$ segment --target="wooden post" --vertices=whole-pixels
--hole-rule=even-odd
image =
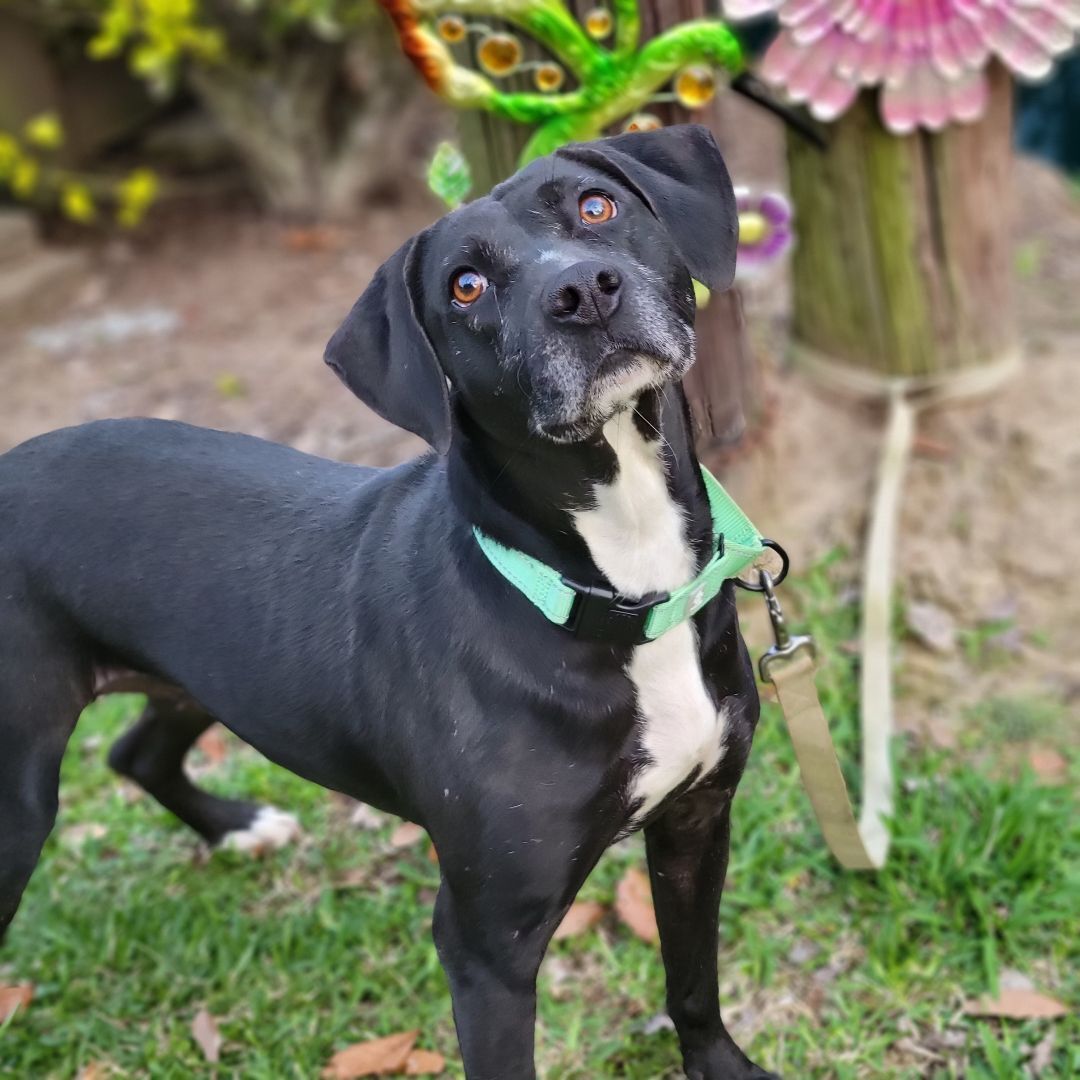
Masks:
[[[741,291],[734,288],[725,293],[713,295],[705,309],[698,312],[696,326],[698,340],[697,361],[683,381],[697,428],[697,449],[709,464],[721,468],[725,459],[732,455],[763,420],[763,391],[760,370],[749,343]]]
[[[789,136],[788,152],[798,237],[793,260],[795,354],[879,377],[937,377],[1014,357],[1017,339],[1012,290],[1011,223],[1011,149],[1012,83],[1005,69],[996,66],[988,70],[992,94],[985,118],[973,125],[955,125],[938,134],[921,132],[901,138],[890,135],[881,124],[874,95],[867,92],[829,131],[829,150],[824,154]]]
[[[763,412],[763,393],[759,371],[748,342],[741,295],[736,290],[712,296],[706,307],[699,310],[696,325],[698,343],[696,364],[684,382],[698,430],[698,449],[712,464],[733,451],[760,420]],[[482,194],[514,171],[529,132],[526,128],[478,111],[462,111],[458,117],[462,147],[474,174],[474,195]],[[640,0],[643,42],[675,23],[713,15],[706,0]],[[723,148],[724,134],[715,105],[693,113],[672,102],[649,107],[665,124],[696,122],[708,124]],[[570,0],[568,6],[580,18],[597,3],[592,0]],[[523,76],[503,81],[508,89],[531,87]]]

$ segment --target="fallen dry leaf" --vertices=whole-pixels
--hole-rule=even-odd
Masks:
[[[396,849],[401,849],[412,846],[421,840],[425,835],[424,828],[412,822],[403,822],[394,829],[389,841],[391,846]]]
[[[191,1025],[191,1033],[207,1062],[211,1064],[218,1064],[223,1040],[218,1029],[216,1019],[203,1007],[197,1013]]]
[[[63,830],[61,837],[63,844],[73,848],[81,848],[87,841],[101,839],[106,835],[107,829],[103,824],[92,822],[84,822],[69,827]]]
[[[642,1034],[646,1036],[652,1036],[665,1031],[674,1031],[675,1027],[674,1022],[667,1013],[657,1013],[652,1016],[643,1022],[640,1029]]]
[[[340,235],[334,230],[324,227],[295,227],[286,231],[283,237],[283,244],[287,250],[297,253],[314,253],[335,250],[340,246]]]
[[[1051,784],[1058,784],[1064,780],[1068,766],[1067,761],[1063,755],[1055,749],[1046,747],[1036,747],[1030,751],[1028,760],[1033,771],[1042,781]]]
[[[361,1077],[398,1074],[405,1068],[419,1034],[418,1029],[352,1045],[334,1054],[321,1074],[324,1080],[354,1080]]]
[[[1069,1012],[1065,1005],[1053,998],[1033,990],[1002,988],[997,998],[991,998],[987,995],[966,1002],[963,1008],[965,1014],[977,1017],[991,1017],[1017,1019],[1057,1018],[1065,1015]]]
[[[25,1010],[31,1002],[34,990],[32,984],[20,984],[12,986],[0,985],[0,1023],[4,1022],[19,1009]]]
[[[594,901],[577,901],[572,904],[553,935],[554,940],[562,940],[580,935],[595,926],[603,917],[605,909],[602,905]]]
[[[1050,1030],[1047,1034],[1034,1048],[1028,1064],[1033,1076],[1038,1077],[1052,1067],[1055,1042],[1054,1030]]]
[[[349,824],[365,830],[376,830],[382,827],[386,821],[385,815],[364,803],[358,801],[349,816]]]
[[[921,1044],[915,1036],[904,1036],[893,1044],[892,1049],[894,1053],[899,1053],[924,1062],[929,1061],[937,1063],[946,1062],[945,1058],[928,1047]]]
[[[109,1066],[99,1062],[91,1062],[81,1068],[76,1075],[75,1080],[105,1080],[108,1074]]]
[[[641,870],[633,866],[626,873],[616,887],[615,910],[622,922],[644,941],[654,943],[659,940],[659,935],[648,876]]]
[[[943,750],[956,750],[959,741],[956,721],[946,718],[940,714],[934,716],[926,726],[923,733],[932,746]]]
[[[1010,990],[1031,991],[1035,990],[1035,982],[1023,972],[1013,968],[1006,968],[999,970],[998,983],[999,989]]]
[[[955,457],[955,445],[920,433],[915,436],[912,447],[913,453],[920,456],[945,460]]]
[[[349,870],[342,875],[336,880],[335,886],[340,889],[346,889],[367,887],[370,883],[370,872],[365,868],[357,867]]]
[[[445,1070],[445,1058],[437,1052],[425,1050],[413,1050],[408,1056],[405,1067],[405,1076],[439,1075]]]
[[[927,648],[936,653],[945,654],[951,653],[955,649],[957,637],[957,629],[954,617],[946,608],[929,601],[913,601],[907,606],[906,613],[907,628],[913,637]]]
[[[217,764],[224,760],[228,753],[228,746],[220,726],[215,724],[202,733],[196,741],[196,745],[210,764]]]
[[[114,788],[117,792],[125,804],[132,804],[146,797],[146,792],[133,783],[122,780]]]

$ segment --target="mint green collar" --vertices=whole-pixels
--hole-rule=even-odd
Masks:
[[[677,590],[634,600],[623,598],[608,588],[582,585],[568,580],[555,569],[521,551],[502,545],[474,526],[473,532],[478,544],[492,565],[536,606],[547,619],[574,632],[579,637],[622,644],[638,644],[658,638],[678,624],[689,619],[716,597],[725,581],[735,577],[765,550],[762,539],[750,521],[711,473],[702,466],[702,473],[710,505],[717,550],[703,570],[691,581]]]

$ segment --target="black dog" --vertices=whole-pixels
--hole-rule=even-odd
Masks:
[[[9,923],[55,818],[60,757],[81,709],[98,694],[139,685],[150,697],[145,714],[111,751],[110,761],[213,844],[282,840],[294,824],[287,814],[202,793],[182,773],[183,755],[214,719],[297,774],[422,824],[435,842],[442,875],[433,932],[449,980],[465,1069],[471,1080],[532,1078],[536,973],[553,932],[603,850],[623,834],[644,827],[668,985],[668,1001],[690,1078],[767,1077],[739,1051],[720,1021],[716,960],[718,908],[728,854],[730,804],[749,752],[759,704],[729,582],[698,614],[644,645],[603,622],[576,635],[554,624],[492,566],[473,529],[542,561],[571,580],[637,600],[686,584],[713,552],[712,520],[679,379],[693,362],[694,277],[716,288],[731,284],[738,237],[731,180],[707,130],[686,126],[574,145],[538,162],[410,241],[382,267],[328,346],[327,360],[352,390],[386,418],[423,436],[436,451],[389,471],[336,464],[249,437],[148,420],[98,422],[33,439],[0,458],[0,930]]]

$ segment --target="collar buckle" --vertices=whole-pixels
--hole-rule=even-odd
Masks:
[[[563,576],[562,581],[575,592],[576,596],[568,619],[563,625],[578,638],[626,646],[643,644],[650,640],[645,633],[649,612],[668,599],[668,593],[653,593],[639,600],[628,600],[605,586],[583,585]]]

